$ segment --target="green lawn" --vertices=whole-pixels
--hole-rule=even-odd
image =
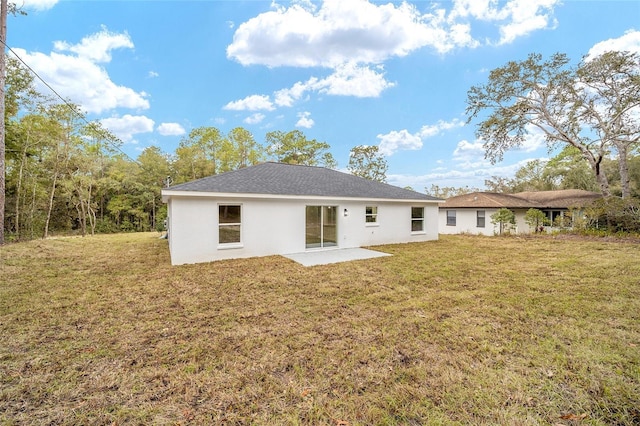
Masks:
[[[65,238],[8,245],[0,248],[0,424],[173,424],[453,425],[640,425],[640,244],[546,237],[516,238],[461,236],[442,236],[439,241],[375,247],[394,256],[307,268],[279,256],[170,267],[167,242],[155,234],[126,234],[80,238]]]

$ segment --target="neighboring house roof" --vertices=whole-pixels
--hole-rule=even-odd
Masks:
[[[575,189],[566,189],[568,190],[542,191],[533,192],[533,191],[517,193],[515,195],[532,201],[539,205],[539,208],[557,208],[578,207],[585,206],[602,197],[601,193]]]
[[[271,162],[268,162],[212,176],[163,189],[163,193],[186,192],[283,195],[294,196],[311,196],[377,199],[441,201],[441,199],[384,183],[374,181],[322,167],[317,167]]]
[[[452,208],[535,208],[541,209],[548,208],[558,208],[581,207],[591,204],[593,201],[602,197],[600,193],[573,189],[569,190],[565,190],[529,192],[523,192],[512,194],[507,194],[488,192],[476,192],[448,198],[445,202],[440,205],[441,209]]]
[[[523,198],[508,194],[485,192],[476,192],[448,198],[439,208],[526,208],[532,208],[536,206],[533,203]]]

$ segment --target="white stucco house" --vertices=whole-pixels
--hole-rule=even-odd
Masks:
[[[530,233],[535,231],[525,221],[526,212],[531,208],[535,208],[544,212],[550,224],[545,230],[553,229],[553,225],[558,223],[558,218],[566,218],[569,223],[575,219],[568,214],[579,214],[580,210],[603,196],[599,193],[581,190],[565,190],[525,192],[510,194],[487,192],[475,192],[449,198],[439,206],[439,233],[444,234],[457,234],[464,233],[488,235],[495,235],[499,233],[499,225],[491,223],[491,216],[502,208],[506,208],[514,212],[516,223],[510,233]]]
[[[387,184],[369,180],[326,168],[268,162],[162,189],[162,200],[168,204],[168,241],[172,264],[200,263],[224,259],[298,253],[313,250],[329,250],[386,244],[438,240],[438,204],[441,199]]]

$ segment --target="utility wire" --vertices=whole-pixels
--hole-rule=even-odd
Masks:
[[[72,113],[76,115],[96,132],[102,135],[105,139],[105,141],[122,154],[129,160],[134,163],[139,164],[136,160],[132,159],[129,155],[122,150],[118,144],[114,142],[114,139],[121,144],[125,144],[122,140],[110,134],[106,135],[101,128],[97,127],[96,122],[91,122],[76,108],[69,101],[65,99],[53,88],[34,70],[10,47],[4,41],[0,40],[0,42],[43,84],[53,93],[70,109]]]

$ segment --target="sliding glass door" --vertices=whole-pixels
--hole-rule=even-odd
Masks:
[[[337,246],[337,214],[338,210],[337,206],[306,206],[306,248],[319,248]]]

